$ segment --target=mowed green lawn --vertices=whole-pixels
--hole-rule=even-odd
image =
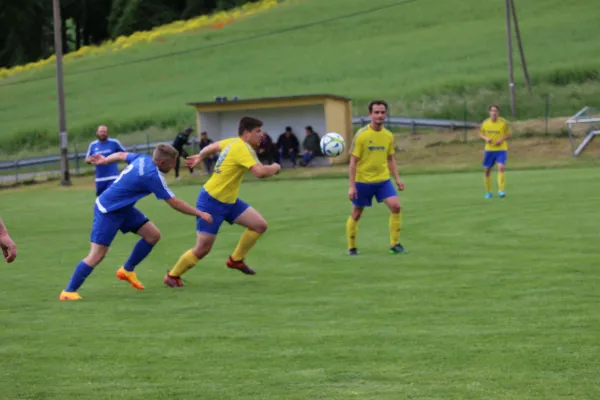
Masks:
[[[20,248],[18,263],[4,267],[0,287],[0,391],[3,399],[292,399],[596,399],[600,397],[600,345],[598,207],[600,203],[597,168],[508,172],[508,199],[483,200],[481,174],[414,175],[406,178],[403,243],[411,252],[405,256],[388,255],[387,211],[379,206],[367,212],[359,228],[359,258],[345,256],[345,222],[349,208],[344,180],[262,182],[243,185],[242,196],[266,215],[271,228],[248,258],[259,274],[250,278],[224,268],[224,261],[238,240],[241,228],[225,226],[212,254],[187,275],[187,286],[180,291],[162,287],[163,274],[194,241],[194,221],[149,198],[138,205],[163,231],[163,241],[137,270],[147,289],[139,293],[114,277],[115,271],[127,256],[136,238],[119,236],[109,255],[80,291],[83,302],[58,302],[58,296],[77,262],[87,253],[94,195],[90,189],[18,190],[1,193],[2,215]],[[199,187],[179,186],[174,189],[179,196],[193,203]]]

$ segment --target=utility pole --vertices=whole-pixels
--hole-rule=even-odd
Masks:
[[[528,71],[523,47],[518,22],[514,0],[510,0],[510,5],[512,13],[513,21],[515,29],[515,33],[518,45],[522,67],[526,84],[529,94],[532,94],[532,87]]]
[[[508,61],[509,82],[510,96],[510,100],[511,114],[513,118],[516,116],[516,104],[515,95],[514,74],[512,52],[512,41],[511,18],[511,0],[505,0],[505,9],[506,25],[507,39]]]
[[[70,186],[71,184],[68,161],[68,149],[65,106],[65,102],[63,76],[63,59],[62,36],[60,6],[60,0],[53,0],[54,36],[54,42],[56,61],[56,73],[57,91],[58,111],[59,133],[60,159],[61,178],[60,182],[61,186]]]

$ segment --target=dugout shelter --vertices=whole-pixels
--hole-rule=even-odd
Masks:
[[[305,135],[305,126],[312,126],[313,130],[318,133],[320,137],[329,132],[336,132],[343,136],[346,142],[345,149],[341,156],[333,158],[321,157],[319,165],[329,165],[347,163],[349,159],[348,151],[353,137],[351,99],[340,96],[328,94],[315,94],[280,97],[256,98],[206,102],[192,102],[187,104],[194,107],[196,112],[197,130],[198,135],[204,131],[208,132],[209,137],[215,141],[237,136],[237,130],[240,117],[249,116],[260,119],[264,122],[264,129],[275,143],[287,126],[291,126],[301,145]]]

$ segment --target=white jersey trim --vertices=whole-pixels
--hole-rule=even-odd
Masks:
[[[107,211],[105,207],[100,203],[99,198],[96,198],[96,199],[95,203],[99,210],[103,213],[107,213]]]
[[[112,180],[116,180],[118,178],[118,174],[117,176],[113,176],[97,178],[94,180],[97,182],[102,182]]]

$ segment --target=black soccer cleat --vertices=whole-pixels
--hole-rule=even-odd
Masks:
[[[356,248],[353,248],[348,250],[348,255],[353,256],[357,256],[358,254],[358,252]]]
[[[237,261],[233,260],[230,255],[228,259],[226,264],[228,268],[233,269],[239,270],[241,272],[247,275],[255,275],[256,271],[254,270],[246,264],[243,260]]]
[[[407,250],[399,243],[390,248],[389,252],[391,253],[389,254],[403,254],[407,253]]]

